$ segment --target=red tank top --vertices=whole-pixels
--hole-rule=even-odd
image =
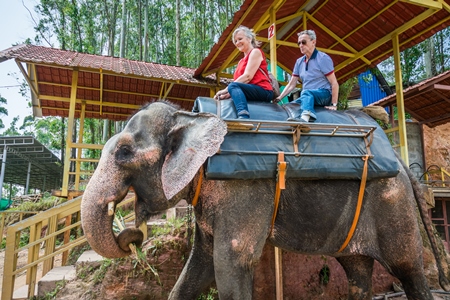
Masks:
[[[267,65],[267,63],[265,59],[263,59],[259,67],[251,81],[248,83],[252,84],[257,85],[261,87],[266,90],[272,90],[272,87],[267,76],[268,72]],[[245,72],[245,69],[247,65],[250,53],[249,54],[240,60],[234,73],[234,80],[235,80]],[[263,52],[260,48],[255,48],[251,51],[258,49],[261,53],[263,57],[265,57]],[[265,73],[263,74],[259,68],[261,68]]]

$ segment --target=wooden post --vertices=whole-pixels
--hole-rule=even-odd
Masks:
[[[283,300],[283,285],[282,266],[282,251],[279,247],[275,247],[275,265],[276,285],[276,300]]]
[[[62,252],[62,260],[61,265],[64,266],[66,265],[68,258],[69,250]],[[64,245],[65,245],[69,244],[70,240],[70,234],[71,230],[66,230],[64,233]],[[72,219],[72,215],[68,215],[65,219],[65,227],[67,227],[71,225]]]
[[[394,57],[395,72],[396,90],[396,99],[398,119],[399,132],[400,144],[400,153],[403,160],[407,166],[409,165],[407,140],[406,127],[405,115],[404,104],[403,85],[402,81],[401,68],[400,55],[398,34],[396,32],[392,37]],[[393,114],[393,110],[391,113]]]

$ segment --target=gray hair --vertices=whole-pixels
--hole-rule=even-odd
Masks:
[[[305,30],[298,33],[298,36],[304,35],[308,35],[309,36],[311,40],[316,40],[316,34],[314,30]]]
[[[232,38],[233,45],[234,43],[235,45],[235,36],[238,32],[242,31],[246,37],[250,39],[253,47],[259,47],[261,44],[261,42],[256,40],[256,35],[253,31],[253,30],[248,28],[248,27],[240,25],[233,33]]]

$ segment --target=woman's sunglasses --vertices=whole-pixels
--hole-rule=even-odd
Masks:
[[[305,45],[306,45],[308,41],[304,40],[300,41],[298,41],[298,46],[300,46],[300,44]]]

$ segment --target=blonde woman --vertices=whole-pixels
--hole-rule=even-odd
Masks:
[[[214,98],[220,100],[232,98],[236,108],[239,119],[250,119],[247,101],[271,102],[273,98],[273,90],[268,78],[268,74],[267,63],[263,51],[259,48],[260,42],[256,40],[256,35],[248,28],[244,26],[240,26],[234,32],[232,36],[232,41],[239,51],[245,54],[239,62],[234,74],[234,81],[226,88],[217,92]]]

